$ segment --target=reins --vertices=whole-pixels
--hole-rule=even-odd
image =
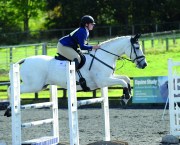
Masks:
[[[90,55],[92,58],[89,68],[89,71],[91,69],[94,59],[98,60],[100,62],[114,71],[114,68],[109,65],[96,57],[95,55],[97,50],[96,49],[94,55],[90,54]],[[99,49],[101,49],[100,47]]]
[[[114,71],[115,69],[113,67],[99,59],[95,56],[97,50],[96,49],[94,55],[90,54],[90,55],[92,58],[89,69],[90,70],[92,66],[94,59],[98,60],[100,62]],[[123,57],[122,57],[118,55],[113,53],[101,48],[97,49],[99,50],[103,50],[105,52],[115,56],[119,58],[118,59],[124,60],[124,59],[132,62],[133,61],[127,58]]]
[[[123,60],[127,60],[133,63],[136,61],[134,60],[137,60],[141,58],[142,58],[146,57],[144,55],[140,56],[137,56],[137,54],[135,50],[136,49],[132,43],[131,41],[131,50],[130,59],[126,58],[127,57],[122,57],[118,55],[108,51],[104,49],[100,48],[98,50],[101,50],[105,52],[115,56],[119,58],[117,59]],[[100,62],[114,71],[115,69],[113,67],[99,59],[95,56],[97,50],[95,50],[95,51],[94,55],[90,54],[90,55],[92,58],[89,68],[89,70],[90,70],[94,61],[94,59],[98,60]],[[131,58],[132,52],[133,49],[136,56],[136,58],[132,60]],[[137,61],[138,65],[143,59],[139,60],[141,61]],[[121,69],[123,66],[122,64],[122,66]]]

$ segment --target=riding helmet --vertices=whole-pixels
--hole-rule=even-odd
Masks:
[[[89,15],[86,15],[82,17],[81,20],[80,24],[83,28],[85,25],[86,24],[87,24],[91,23],[96,24],[93,17]]]

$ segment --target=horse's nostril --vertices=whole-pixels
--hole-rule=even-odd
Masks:
[[[143,65],[143,67],[144,69],[147,65],[146,61]]]

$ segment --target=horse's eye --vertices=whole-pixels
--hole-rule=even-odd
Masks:
[[[136,44],[135,42],[134,47],[137,49],[139,49],[139,44]]]

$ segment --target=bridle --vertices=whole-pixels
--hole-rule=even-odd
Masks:
[[[100,62],[114,71],[114,68],[108,64],[97,58],[95,55],[97,51],[97,50],[101,50],[105,52],[115,56],[119,58],[118,59],[131,61],[133,64],[136,60],[137,62],[137,66],[141,61],[143,61],[145,57],[144,55],[138,56],[136,52],[137,51],[135,50],[140,48],[136,48],[134,45],[136,42],[137,44],[137,41],[133,42],[132,37],[130,40],[131,44],[131,48],[130,59],[126,58],[127,57],[122,57],[118,55],[104,49],[100,48],[96,50],[95,51],[94,55],[90,54],[90,55],[92,58],[89,68],[89,70],[91,69],[94,59],[98,60]],[[132,54],[133,50],[136,57],[135,58],[135,59],[132,60]],[[140,58],[144,58],[142,59],[139,61],[138,61]]]
[[[134,63],[136,61],[137,61],[137,65],[138,64],[145,59],[145,56],[144,55],[138,56],[136,52],[136,49],[140,49],[138,48],[137,48],[133,45],[139,42],[137,41],[133,42],[131,37],[131,47],[130,60]],[[136,57],[134,58],[136,59],[131,60],[132,54],[132,50],[134,50],[134,53]],[[142,59],[139,61],[140,58],[144,58]]]

